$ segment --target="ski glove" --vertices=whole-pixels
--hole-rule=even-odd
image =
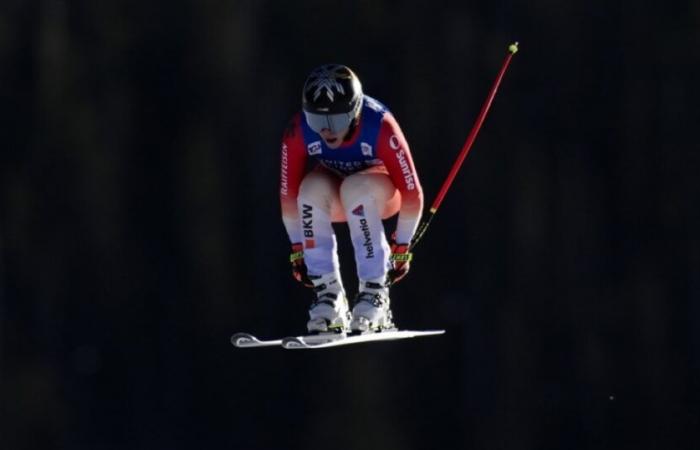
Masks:
[[[307,287],[312,288],[315,287],[308,276],[307,267],[304,261],[303,246],[301,243],[294,243],[292,246],[292,251],[289,258],[292,268],[292,273],[295,279]]]
[[[389,284],[394,284],[401,280],[408,272],[410,268],[410,262],[413,256],[410,250],[409,244],[399,244],[391,242],[391,252],[390,261],[391,267],[388,273],[388,278]]]

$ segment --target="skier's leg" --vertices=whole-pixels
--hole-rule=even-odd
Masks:
[[[340,275],[336,239],[331,222],[334,210],[340,207],[339,193],[340,179],[324,170],[315,170],[307,174],[300,186],[298,198],[298,205],[304,240],[304,256],[308,271],[309,277],[314,284],[317,297],[309,311],[310,319],[307,325],[309,331],[340,331],[348,326],[348,306]]]
[[[355,257],[357,265],[358,277],[365,280],[374,279],[384,279],[387,273],[390,253],[389,245],[386,238],[382,219],[397,211],[395,198],[399,195],[388,175],[381,173],[373,173],[361,172],[345,178],[340,187],[340,194],[355,252]]]
[[[353,329],[364,331],[370,328],[387,328],[392,326],[386,277],[389,267],[390,248],[386,237],[382,219],[397,213],[400,202],[400,196],[387,174],[371,172],[360,172],[346,178],[342,183],[340,189],[341,200],[345,211],[355,253],[359,283],[357,302],[353,310]]]
[[[333,203],[339,204],[339,192],[340,180],[328,172],[321,170],[313,170],[305,176],[300,186],[298,198],[298,206],[304,240],[304,256],[309,274],[320,275],[338,271],[339,266],[337,254],[337,247],[335,235],[331,223],[331,212]]]

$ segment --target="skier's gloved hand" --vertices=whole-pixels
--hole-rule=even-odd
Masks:
[[[393,242],[390,244],[391,248],[391,253],[390,258],[391,268],[388,273],[388,278],[389,284],[394,284],[401,280],[408,272],[410,268],[410,262],[412,259],[412,255],[409,244],[398,244]]]
[[[292,268],[292,273],[295,279],[307,287],[312,288],[313,284],[308,276],[306,265],[304,261],[303,246],[301,243],[294,243],[292,246],[292,251],[289,258]]]

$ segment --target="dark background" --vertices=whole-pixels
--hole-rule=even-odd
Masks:
[[[399,2],[395,1],[36,1],[2,0],[0,12],[0,449],[439,449],[697,449],[700,424],[700,239],[697,124],[700,2],[536,1]],[[237,330],[272,338],[302,332],[311,295],[288,275],[288,240],[280,219],[278,198],[279,142],[288,118],[300,107],[300,90],[307,73],[322,62],[340,62],[355,68],[368,92],[390,106],[409,140],[429,204],[435,196],[468,132],[513,40],[521,43],[473,150],[416,253],[412,273],[392,291],[395,316],[403,329],[447,328],[445,336],[312,352],[235,349],[228,339]],[[347,286],[354,290],[353,266],[345,228],[339,227]]]

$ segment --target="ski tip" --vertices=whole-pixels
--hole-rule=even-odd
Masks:
[[[247,333],[236,333],[230,337],[231,344],[237,347],[243,347],[247,344],[254,343],[258,340],[255,337]]]
[[[235,333],[231,338],[231,342],[235,347],[242,348],[248,348],[271,347],[278,346],[282,343],[281,339],[265,340],[261,340],[254,336],[248,333]]]

